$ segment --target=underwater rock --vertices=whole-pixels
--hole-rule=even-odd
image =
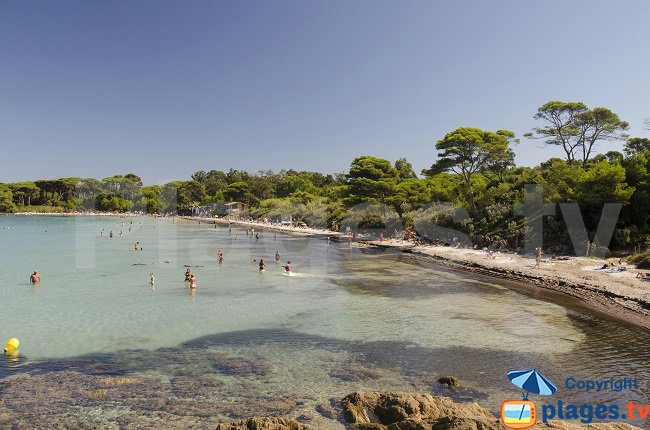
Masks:
[[[381,371],[370,368],[359,366],[350,365],[332,370],[328,373],[330,377],[349,382],[357,382],[369,380],[376,380],[381,378]]]
[[[185,398],[206,397],[204,396],[214,395],[224,384],[224,382],[212,376],[206,375],[199,377],[195,377],[181,376],[175,377],[171,380],[172,392],[176,397]]]
[[[218,353],[212,353],[212,367],[216,370],[225,375],[240,376],[265,376],[269,373],[271,369],[269,365],[263,362],[241,357],[233,357]]]
[[[280,418],[251,418],[249,419],[228,423],[218,424],[215,430],[310,430],[310,428],[299,423],[293,420]]]

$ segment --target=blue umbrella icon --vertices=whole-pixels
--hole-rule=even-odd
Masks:
[[[557,391],[557,387],[540,373],[533,369],[534,370],[515,370],[508,372],[508,378],[514,385],[525,390],[524,399],[522,400],[528,400],[528,394],[533,393],[543,395],[551,395]],[[524,410],[523,406],[520,416],[520,419]]]

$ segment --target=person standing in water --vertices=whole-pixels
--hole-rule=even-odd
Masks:
[[[292,267],[292,265],[290,261],[287,261],[286,265],[283,266],[287,274],[291,273]]]
[[[40,281],[40,276],[36,270],[35,270],[31,276],[30,277],[30,282],[34,284],[39,283]]]
[[[155,276],[153,272],[150,272],[150,285],[152,285],[152,287],[155,283]]]
[[[113,233],[112,229],[109,233],[109,237],[112,238],[113,237]]]
[[[191,277],[193,276],[191,271],[190,268],[188,268],[185,273],[185,281],[190,281]]]
[[[260,259],[259,266],[259,270],[260,272],[265,270],[265,264],[263,259]]]
[[[194,274],[192,274],[190,278],[190,284],[189,288],[192,289],[196,289],[196,278]]]
[[[278,263],[280,262],[280,257],[281,257],[279,252],[280,251],[276,249],[275,256],[275,262]]]

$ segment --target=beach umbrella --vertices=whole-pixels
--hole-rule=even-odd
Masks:
[[[516,370],[508,372],[508,378],[514,385],[525,390],[524,400],[528,400],[528,394],[533,393],[543,395],[551,395],[557,391],[557,387],[540,373],[533,369],[534,370]],[[523,405],[520,417],[523,415],[524,409]]]
[[[534,370],[515,370],[508,372],[508,378],[514,385],[525,390],[526,392],[524,399],[526,400],[528,396],[528,393],[533,393],[543,395],[551,395],[557,391],[557,387],[540,373],[533,369]]]

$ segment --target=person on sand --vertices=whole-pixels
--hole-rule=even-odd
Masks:
[[[290,273],[292,269],[292,265],[290,261],[287,261],[286,265],[283,266],[285,270],[285,271],[288,275]]]
[[[636,274],[636,278],[645,279],[646,279],[650,278],[650,273],[643,272],[639,272]]]
[[[275,254],[275,262],[278,263],[280,262],[280,257],[281,257],[279,252],[280,251],[276,249]]]
[[[535,259],[536,263],[534,267],[532,268],[539,268],[541,263],[543,253],[541,247],[535,247],[536,255]]]
[[[40,276],[36,270],[35,270],[30,277],[30,282],[34,284],[39,283],[40,281]]]
[[[263,259],[260,259],[259,266],[259,270],[260,272],[265,270],[265,264]]]

